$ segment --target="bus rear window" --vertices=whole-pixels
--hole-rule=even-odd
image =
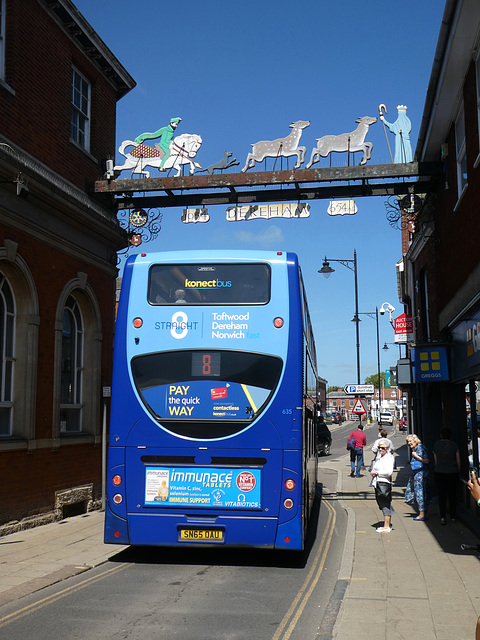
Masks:
[[[223,350],[184,350],[149,354],[135,357],[132,361],[132,372],[136,387],[146,406],[165,427],[179,435],[203,438],[211,438],[238,432],[261,413],[278,384],[282,368],[282,362],[280,358],[263,354]]]
[[[270,266],[266,264],[254,263],[219,264],[215,263],[195,264],[157,264],[152,266],[149,273],[148,302],[154,305],[171,305],[175,304],[198,305],[220,304],[225,305],[264,304],[268,303],[270,296]]]

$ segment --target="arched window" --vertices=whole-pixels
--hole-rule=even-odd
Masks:
[[[53,412],[54,438],[59,438],[58,445],[71,445],[88,439],[100,442],[102,430],[101,397],[102,389],[101,379],[102,363],[102,318],[99,305],[93,289],[87,282],[87,274],[79,272],[78,277],[67,282],[59,297],[55,317],[54,377],[53,392]]]
[[[12,431],[13,405],[14,368],[15,354],[15,327],[16,315],[15,300],[10,286],[4,275],[0,272],[0,435],[11,435]]]
[[[80,308],[73,296],[68,296],[63,312],[61,366],[60,413],[60,432],[78,432],[82,430],[83,386],[84,363],[84,324]]]

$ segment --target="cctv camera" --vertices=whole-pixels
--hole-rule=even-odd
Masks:
[[[383,315],[385,314],[385,309],[381,308],[379,311],[380,314]]]

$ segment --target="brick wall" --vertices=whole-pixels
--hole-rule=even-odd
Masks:
[[[103,271],[72,256],[18,231],[0,229],[0,246],[6,237],[18,243],[18,252],[28,265],[33,277],[38,292],[40,321],[38,349],[38,368],[40,373],[38,377],[36,438],[52,438],[52,395],[54,368],[53,356],[54,352],[55,315],[60,295],[67,282],[77,277],[78,272],[82,271],[88,274],[88,284],[93,289],[99,305],[102,319],[102,380],[109,384],[111,379],[115,302],[114,279]]]
[[[0,504],[0,525],[9,522],[49,512],[53,509],[56,491],[90,483],[94,483],[94,498],[99,499],[101,495],[101,446],[76,445],[56,450],[41,449],[31,453],[16,451],[0,455],[0,476],[2,480],[2,490]]]
[[[38,361],[34,431],[34,438],[27,441],[11,438],[1,439],[0,464],[0,524],[53,511],[55,492],[93,483],[94,497],[99,497],[101,489],[101,447],[90,433],[56,439],[54,393],[55,316],[60,297],[68,282],[77,278],[79,272],[87,273],[87,285],[93,290],[101,318],[101,384],[110,385],[112,369],[116,271],[110,259],[124,238],[106,210],[106,220],[92,212],[90,225],[89,209],[80,209],[71,194],[63,198],[59,186],[52,186],[31,168],[31,187],[26,201],[14,195],[12,177],[19,169],[13,165],[1,164],[2,180],[0,186],[0,248],[6,239],[17,243],[17,255],[25,262],[33,280],[39,301]],[[120,90],[104,77],[88,56],[64,31],[39,0],[6,0],[6,45],[5,86],[0,84],[0,134],[77,187],[90,193],[94,181],[103,175],[105,159],[114,155],[117,90],[127,92],[134,83]],[[69,140],[73,66],[91,82],[90,152],[86,153]],[[95,402],[100,391],[91,386],[90,413],[93,417],[92,432],[101,433],[102,407]],[[97,382],[97,376],[88,379]]]
[[[80,188],[92,188],[94,180],[104,174],[103,162],[115,152],[116,95],[114,89],[36,0],[9,0],[7,4],[5,81],[14,91],[15,95],[0,86],[0,112],[2,116],[1,133]],[[76,67],[92,84],[91,148],[89,156],[69,140],[72,65]]]
[[[468,187],[458,203],[458,197],[455,152],[455,138],[453,124],[447,138],[449,153],[446,177],[449,188],[441,193],[435,215],[435,244],[438,286],[436,292],[439,312],[457,292],[477,264],[479,252],[478,234],[480,230],[480,220],[478,206],[480,199],[480,164],[476,169],[474,165],[479,153],[478,122],[476,100],[476,88],[473,62],[466,77],[464,88],[464,99],[468,171],[469,179]]]

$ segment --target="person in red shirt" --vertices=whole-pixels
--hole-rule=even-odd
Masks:
[[[366,437],[363,431],[363,426],[360,422],[357,429],[352,432],[349,437],[348,440],[354,436],[355,438],[355,448],[350,450],[350,456],[351,470],[350,477],[360,477],[360,471],[363,461],[363,447],[366,446]]]

